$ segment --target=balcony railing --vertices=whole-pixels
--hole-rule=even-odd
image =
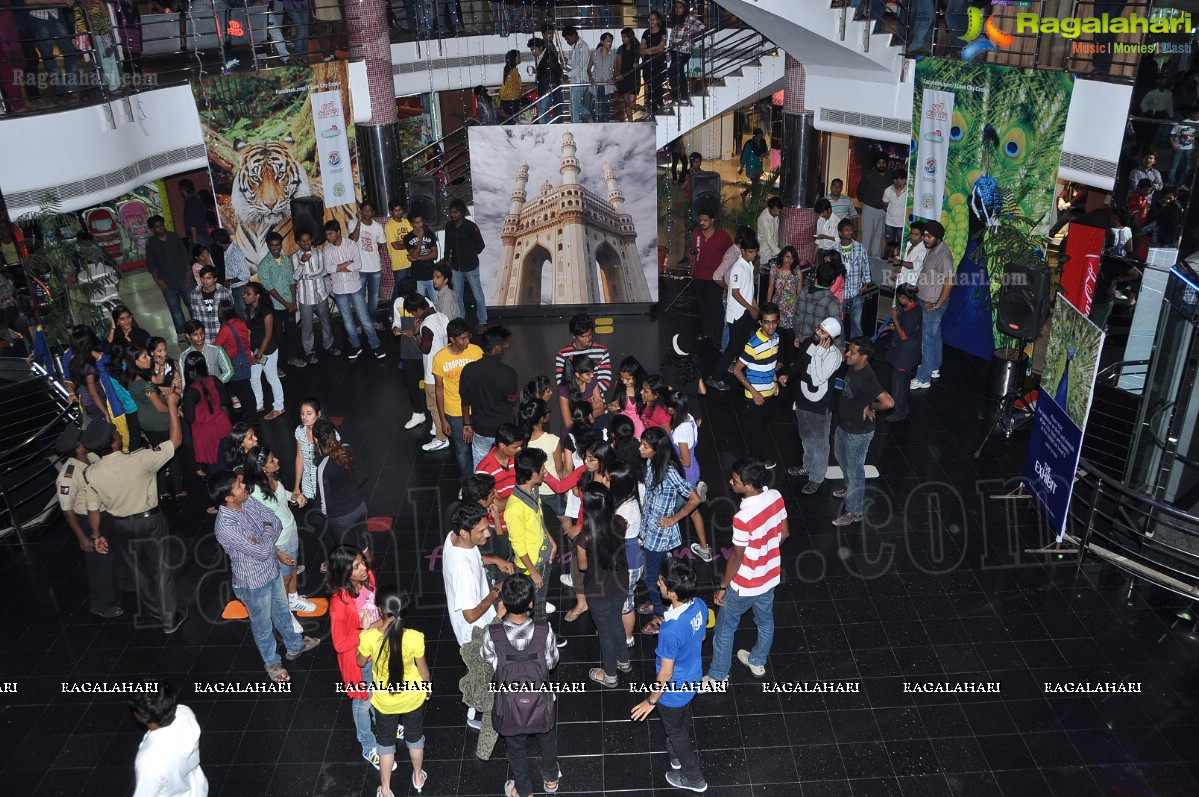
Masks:
[[[135,3],[107,3],[108,21],[95,24],[89,15],[77,18],[76,5],[11,6],[11,0],[0,0],[0,8],[11,8],[12,35],[20,42],[26,62],[0,85],[0,114],[47,112],[82,103],[104,102],[145,89],[181,84],[205,76],[236,70],[259,70],[348,56],[344,19],[332,23],[284,11],[281,0],[192,0],[164,13],[138,14]],[[529,3],[457,0],[464,14],[457,20],[444,20],[445,0],[390,0],[385,9],[391,42],[416,41],[435,47],[456,36],[531,34],[549,20],[560,32],[567,24],[585,29],[635,27],[639,34],[647,25],[650,0],[614,0],[584,4],[557,4],[541,0]],[[715,2],[703,0],[699,12],[709,28],[723,24],[729,17]]]

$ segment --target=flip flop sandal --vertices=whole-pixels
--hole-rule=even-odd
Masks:
[[[418,786],[416,782],[417,773],[414,772],[411,779],[413,789],[419,794],[422,791],[423,787],[427,782],[427,773],[422,769],[419,774],[420,774],[422,780],[421,785]]]
[[[647,601],[638,606],[636,610],[638,614],[645,615],[653,614],[654,611],[652,603],[653,602]]]
[[[585,613],[589,610],[585,608],[580,611],[574,608],[565,615],[565,620],[568,622],[575,622]]]
[[[504,797],[520,797],[515,790],[515,780],[507,780],[504,785]]]
[[[616,688],[618,684],[618,680],[616,676],[610,676],[606,674],[603,678],[599,677],[599,673],[602,672],[602,668],[591,668],[588,673],[589,679],[607,688]]]
[[[662,618],[655,617],[646,624],[646,625],[642,627],[642,633],[649,635],[658,635],[660,631],[660,627],[662,623]]]
[[[265,669],[273,683],[286,683],[290,681],[290,676],[280,662],[267,667]]]
[[[264,420],[267,421],[273,420],[285,414],[283,410],[275,410],[264,416]]]

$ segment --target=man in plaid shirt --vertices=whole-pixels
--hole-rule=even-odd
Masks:
[[[800,292],[796,306],[793,328],[797,331],[813,330],[827,318],[840,319],[842,314],[841,304],[831,290],[840,269],[840,255],[834,250],[820,250],[816,270],[816,283],[807,287]],[[834,344],[839,350],[844,351],[843,338],[839,336],[834,339]],[[797,334],[795,344],[796,348],[800,348],[801,342]]]
[[[844,318],[849,328],[849,338],[863,335],[861,319],[862,309],[864,301],[863,294],[867,292],[871,284],[869,259],[865,246],[853,239],[855,227],[852,221],[844,219],[838,224],[839,248],[842,262],[846,269],[843,297]],[[816,323],[823,319],[818,317]]]

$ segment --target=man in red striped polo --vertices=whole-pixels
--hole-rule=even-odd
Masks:
[[[781,579],[781,546],[788,536],[787,512],[781,494],[768,486],[768,471],[762,460],[746,457],[734,463],[729,484],[737,495],[742,496],[740,508],[733,520],[733,550],[713,601],[720,607],[713,637],[713,657],[705,681],[727,681],[731,663],[733,638],[743,615],[752,609],[759,639],[751,651],[737,650],[737,658],[758,679],[765,675],[765,663],[772,644],[775,626],[773,615],[774,592]]]

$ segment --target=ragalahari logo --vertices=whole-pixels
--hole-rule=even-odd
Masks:
[[[968,28],[966,34],[961,38],[968,43],[962,50],[962,59],[967,62],[971,61],[984,52],[996,52],[1001,48],[1007,48],[1014,42],[1015,37],[1000,29],[995,23],[993,16],[988,16],[984,24],[982,10],[972,6],[968,11]],[[985,32],[985,38],[978,38]]]

